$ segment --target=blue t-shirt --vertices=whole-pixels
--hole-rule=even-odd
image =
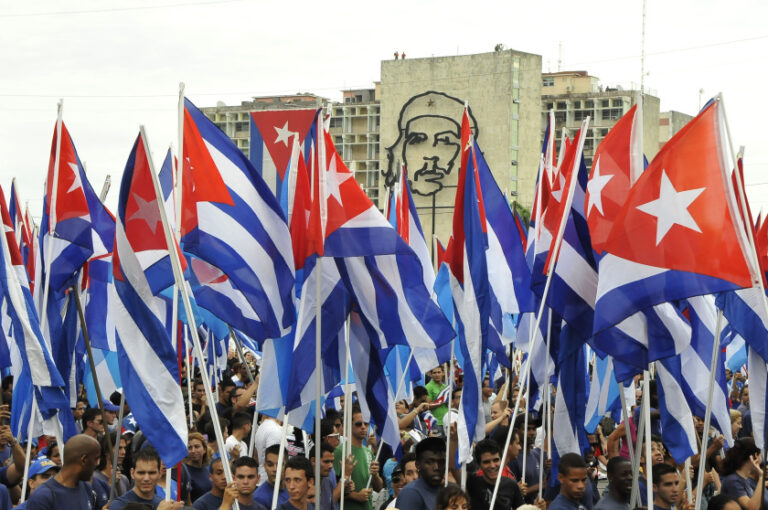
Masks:
[[[197,467],[190,465],[186,465],[187,470],[190,478],[190,485],[191,501],[195,501],[207,492],[211,490],[212,484],[210,480],[210,473],[208,467]]]
[[[101,509],[109,501],[110,491],[110,484],[102,479],[94,476],[93,478],[92,485],[94,491],[96,495],[97,505],[97,509]]]
[[[155,493],[151,500],[141,498],[133,489],[125,494],[114,500],[110,503],[109,510],[120,510],[129,503],[136,502],[148,504],[152,506],[155,510],[164,499]]]
[[[193,507],[197,510],[218,510],[222,502],[222,498],[215,496],[211,492],[207,492],[200,497],[193,503]]]
[[[274,488],[268,481],[259,486],[254,493],[254,501],[268,508],[271,508]],[[289,495],[286,489],[280,491],[278,498],[278,505],[279,505],[289,500]]]
[[[241,503],[239,505],[240,509],[243,510],[267,510],[267,507],[264,506],[254,501],[253,503],[249,505],[245,505]]]
[[[397,498],[397,507],[410,510],[432,510],[436,508],[436,496],[442,485],[434,487],[419,478],[404,487],[401,491]]]
[[[80,481],[77,486],[73,488],[67,487],[61,484],[53,478],[50,478],[36,489],[29,498],[27,505],[27,510],[54,510],[64,508],[68,510],[97,510],[96,501],[96,496],[90,484],[86,482]]]
[[[282,504],[277,507],[277,510],[298,510],[295,506],[290,503],[290,501],[286,501],[286,502]],[[307,510],[314,510],[314,506],[312,503],[308,503],[308,505]]]
[[[586,507],[580,502],[575,502],[561,494],[560,494],[548,505],[547,510],[586,510]]]

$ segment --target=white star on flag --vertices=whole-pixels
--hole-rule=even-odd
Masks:
[[[161,222],[160,216],[157,204],[153,201],[146,201],[141,197],[135,193],[132,193],[135,199],[138,208],[127,220],[143,219],[151,230],[154,236],[157,226],[157,224]]]
[[[274,128],[277,133],[277,137],[274,143],[276,144],[280,142],[284,143],[287,148],[289,139],[293,134],[288,127],[288,120],[282,128],[275,126]]]
[[[79,174],[79,169],[76,163],[68,163],[74,175],[74,179],[70,187],[65,194],[68,194],[82,187],[81,180]]]
[[[352,174],[348,172],[336,172],[336,163],[333,159],[326,174],[326,185],[325,189],[326,193],[326,198],[333,196],[339,204],[342,204],[339,188],[340,185],[348,179],[352,177]]]
[[[701,233],[701,230],[687,209],[706,188],[701,188],[682,191],[677,191],[663,169],[662,173],[659,198],[650,202],[637,206],[639,210],[657,218],[656,246],[658,246],[673,225],[677,224],[695,231]]]
[[[613,177],[615,175],[600,175],[600,159],[599,156],[595,164],[595,170],[592,177],[587,184],[587,190],[589,193],[589,198],[587,212],[588,217],[593,207],[597,209],[600,215],[604,216],[602,204],[602,191],[607,184]]]

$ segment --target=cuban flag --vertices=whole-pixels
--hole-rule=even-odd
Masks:
[[[9,346],[9,357],[13,360],[12,371],[15,381],[11,426],[15,436],[26,437],[33,397],[37,401],[38,411],[43,420],[55,418],[60,409],[69,411],[69,421],[63,415],[64,435],[65,439],[75,433],[68,400],[64,394],[65,383],[53,361],[49,348],[43,337],[29,287],[28,279],[2,189],[0,189],[0,211],[6,235],[0,236],[2,264],[0,262],[0,288],[3,312],[11,322],[12,342]]]
[[[373,348],[359,315],[354,311],[350,315],[350,358],[354,371],[359,400],[364,420],[368,421],[374,425],[381,441],[389,445],[398,458],[401,453],[401,446],[399,422],[395,409],[394,393],[397,389],[391,387],[388,379],[385,375],[382,356],[387,353]]]
[[[573,350],[558,362],[558,377],[554,408],[552,434],[553,443],[552,470],[558,470],[559,460],[565,453],[575,453],[582,455],[589,447],[589,443],[584,426],[587,400],[588,378],[586,367],[586,345],[582,343],[581,347]],[[561,336],[564,342],[572,341],[566,337],[571,334],[568,326],[564,326]]]
[[[669,141],[635,183],[617,215],[605,245],[606,254],[600,262],[600,278],[598,283],[594,331],[598,332],[617,324],[638,311],[656,304],[694,296],[752,286],[758,275],[757,267],[750,267],[748,253],[749,245],[725,164],[726,145],[723,140],[724,127],[721,101],[715,100]]]
[[[189,100],[185,99],[184,124],[181,237],[184,250],[211,266],[203,275],[198,275],[198,281],[214,293],[219,306],[211,299],[198,293],[196,297],[200,305],[217,313],[221,319],[254,339],[277,338],[285,335],[295,319],[294,299],[294,264],[289,230],[279,204],[253,166],[235,146],[230,139],[199,111]]]
[[[662,441],[678,464],[682,464],[685,460],[698,452],[697,436],[695,431],[692,413],[681,384],[683,377],[681,362],[681,357],[676,356],[655,362],[659,407],[661,418]]]
[[[594,433],[601,420],[610,413],[616,423],[621,422],[621,402],[619,385],[614,375],[613,360],[609,355],[603,358],[595,354],[592,366],[592,378],[588,394],[587,406],[585,414],[585,430],[590,434]]]
[[[716,327],[716,317],[715,298],[710,295],[689,298],[687,302],[688,306],[686,310],[689,316],[692,332],[690,345],[680,355],[682,379],[679,381],[694,416],[704,417],[709,390],[714,338]],[[733,446],[728,400],[729,396],[726,381],[724,360],[720,357],[715,367],[715,384],[712,403],[712,424],[723,434],[727,447]]]
[[[29,220],[28,210],[26,214],[22,213],[21,205],[18,194],[15,177],[12,182],[11,190],[10,194],[9,213],[11,221],[14,226],[14,229],[24,263],[27,268],[30,279],[34,276],[34,257],[32,253],[32,235],[33,237],[32,225]]]
[[[644,162],[641,144],[642,118],[636,104],[624,115],[598,146],[587,186],[584,207],[589,228],[591,243],[597,258],[599,271],[605,269],[601,264],[605,251],[605,244],[616,218],[633,184],[643,172]],[[623,381],[645,370],[650,362],[679,354],[687,347],[690,341],[690,327],[672,304],[662,303],[636,313],[612,327],[598,332],[590,341],[593,348],[605,355],[610,355],[614,358],[616,376]]]
[[[106,256],[95,258],[88,262],[83,277],[83,285],[85,289],[84,298],[85,318],[92,347],[115,352],[117,348],[115,334],[114,315],[115,295],[112,289],[114,285],[113,280],[112,254]]]
[[[725,367],[733,372],[739,371],[746,365],[748,356],[746,343],[743,338],[734,331],[729,323],[723,330],[723,340],[722,345],[725,358]]]
[[[249,119],[250,138],[249,149],[250,160],[256,170],[273,193],[283,205],[285,194],[288,190],[283,186],[291,164],[292,144],[297,143],[301,147],[311,127],[319,110],[313,109],[298,109],[294,110],[267,110],[250,112]]]
[[[463,370],[464,378],[461,407],[457,425],[459,445],[458,461],[461,465],[470,461],[473,442],[485,436],[484,413],[482,407],[482,371],[488,346],[491,298],[486,251],[488,247],[487,225],[477,169],[475,147],[472,141],[466,109],[462,123],[461,164],[454,210],[452,235],[447,248],[446,259],[450,272],[451,284],[459,342],[464,358]]]
[[[175,283],[163,225],[149,157],[143,137],[139,134],[128,159],[121,184],[118,207],[118,218],[113,259],[114,288],[118,298],[115,302],[115,323],[118,335],[118,358],[121,380],[134,417],[149,440],[157,450],[166,465],[174,465],[187,456],[187,431],[184,402],[179,384],[178,359],[166,325],[167,300],[157,294]]]
[[[93,348],[94,362],[97,376],[103,399],[107,398],[115,391],[122,389],[122,384],[120,378],[118,356],[117,351],[112,351]],[[90,367],[90,363],[85,363],[83,381],[87,394],[90,407],[98,407],[98,400],[92,373]]]

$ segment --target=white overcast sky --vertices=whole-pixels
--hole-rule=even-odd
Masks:
[[[341,88],[368,87],[380,77],[380,61],[401,50],[410,58],[489,52],[497,42],[514,49],[542,55],[544,71],[555,70],[562,54],[562,70],[587,70],[605,85],[639,83],[642,2],[598,0],[537,2],[503,1],[458,2],[453,0],[334,1],[209,0],[55,1],[15,2],[0,0],[0,183],[7,194],[14,176],[35,217],[39,217],[58,98],[64,98],[64,118],[97,193],[108,172],[114,182],[107,203],[114,208],[121,173],[140,124],[145,124],[156,159],[162,157],[169,143],[175,144],[178,82],[185,81],[188,95],[198,106],[213,106],[218,99],[234,105],[255,95],[310,92],[338,99]],[[768,148],[765,132],[768,43],[768,3],[758,0],[648,0],[646,12],[646,86],[658,91],[662,109],[695,114],[702,100],[723,91],[735,145],[746,145],[746,177],[753,208],[768,210]]]

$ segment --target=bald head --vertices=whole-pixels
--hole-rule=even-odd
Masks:
[[[97,440],[90,436],[83,434],[79,434],[69,439],[64,445],[63,469],[70,469],[79,473],[79,480],[89,480],[92,474],[99,461],[101,448]]]

